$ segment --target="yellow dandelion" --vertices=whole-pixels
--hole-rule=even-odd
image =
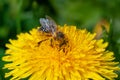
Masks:
[[[114,53],[109,51],[105,49],[108,45],[108,42],[104,43],[103,39],[97,40],[95,38],[95,34],[88,32],[84,29],[82,30],[78,29],[77,30],[75,26],[70,26],[64,25],[63,27],[59,26],[58,28],[65,36],[65,43],[61,44],[61,41],[56,40],[51,36],[47,35],[42,32],[39,32],[38,29],[34,29],[29,32],[31,33],[21,33],[21,34],[17,36],[17,40],[13,40],[9,39],[10,43],[6,45],[8,49],[6,51],[6,56],[3,57],[3,61],[9,62],[3,66],[5,70],[6,68],[11,71],[5,74],[5,78],[6,77],[12,76],[10,80],[18,80],[23,78],[27,78],[30,80],[90,80],[88,79],[98,80],[113,79],[117,77],[117,75],[114,71],[120,69],[116,66],[119,62],[113,62],[114,58]]]

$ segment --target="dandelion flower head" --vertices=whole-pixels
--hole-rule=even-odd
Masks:
[[[97,40],[95,38],[96,34],[95,33],[91,33],[84,29],[76,29],[76,26],[69,26],[66,25],[62,26],[58,26],[59,31],[61,31],[65,36],[65,43],[61,44],[61,41],[56,40],[51,36],[47,35],[47,33],[39,32],[37,28],[32,29],[29,33],[22,33],[18,35],[16,40],[9,39],[10,43],[6,44],[7,50],[6,49],[6,54],[3,58],[3,61],[9,62],[4,65],[4,69],[8,68],[9,72],[5,74],[5,78],[6,77],[12,76],[10,80],[18,80],[23,78],[27,78],[30,80],[90,80],[88,79],[98,80],[113,79],[117,77],[117,74],[113,71],[118,70],[117,64],[119,63],[112,61],[116,58],[113,57],[114,53],[110,51],[106,50],[106,48],[108,45],[108,43],[103,41],[103,39]]]

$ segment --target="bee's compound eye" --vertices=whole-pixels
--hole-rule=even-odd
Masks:
[[[40,30],[47,33],[49,32],[46,28],[42,27],[41,26]]]
[[[47,33],[49,33],[49,31],[45,29],[43,31]]]
[[[42,31],[44,31],[44,29],[45,28],[41,27],[37,30]]]

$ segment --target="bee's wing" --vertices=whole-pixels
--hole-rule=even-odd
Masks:
[[[47,20],[48,18],[49,24],[50,25],[54,25],[52,26],[57,27],[57,25],[55,21],[49,16],[45,15],[47,16],[45,16]]]
[[[46,15],[46,19],[48,19],[48,24],[50,25],[52,33],[54,34],[57,30],[57,24],[56,23],[51,17],[47,16]]]
[[[49,30],[49,25],[48,20],[44,18],[40,18],[40,23],[43,28],[49,31],[48,28]]]

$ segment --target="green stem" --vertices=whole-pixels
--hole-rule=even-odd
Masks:
[[[16,30],[17,32],[18,35],[21,31],[20,19],[20,17],[17,17],[16,23],[17,27],[16,25],[17,29]],[[18,14],[18,16],[19,16],[19,15]]]
[[[109,45],[110,45],[109,49],[112,50],[113,44],[112,43],[113,31],[113,22],[110,22],[110,28],[108,42],[109,40]]]
[[[17,14],[16,23],[16,27],[17,29],[16,30],[18,35],[21,31],[21,22],[20,24],[21,20],[21,13],[23,0],[20,0],[19,2]]]

